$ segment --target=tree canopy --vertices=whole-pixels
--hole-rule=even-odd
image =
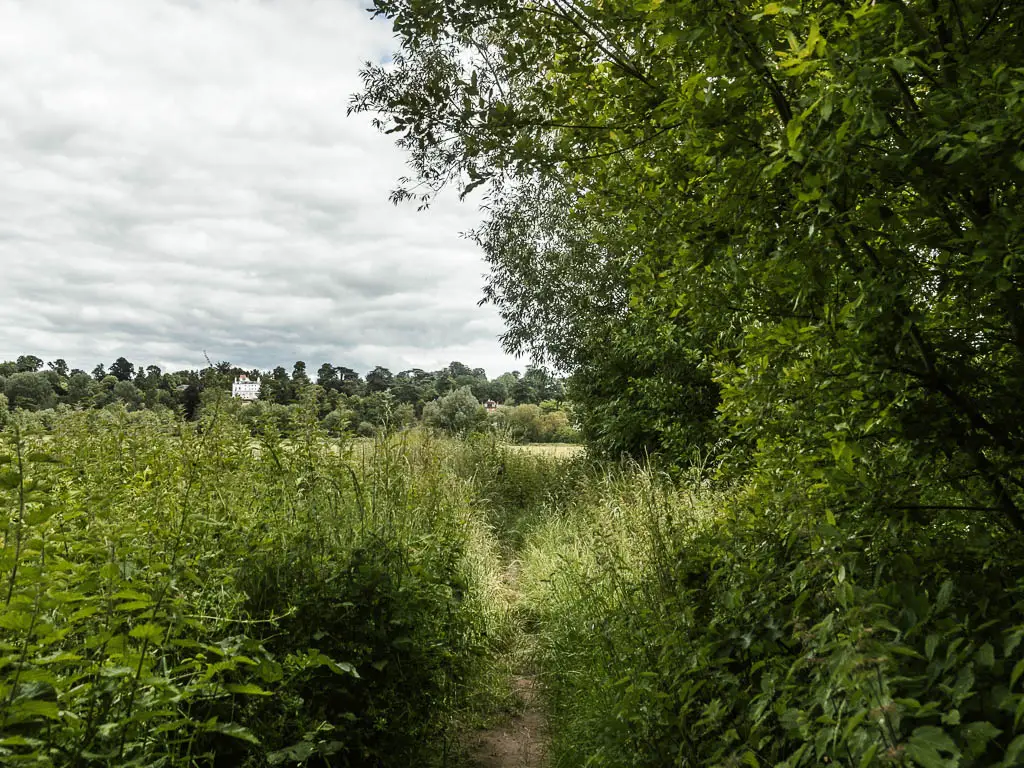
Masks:
[[[996,0],[773,3],[714,0],[557,0],[540,4],[481,0],[377,0],[375,10],[393,23],[401,47],[392,64],[368,67],[352,109],[379,113],[378,124],[408,150],[415,173],[393,196],[427,203],[438,189],[454,183],[465,194],[485,184],[492,215],[482,231],[496,261],[488,296],[506,311],[513,347],[565,318],[582,317],[584,329],[598,327],[564,291],[586,292],[612,263],[612,281],[632,305],[658,313],[696,340],[691,358],[708,360],[723,397],[718,411],[741,454],[733,458],[851,502],[847,488],[860,487],[856,503],[892,507],[963,506],[1024,531],[1024,307],[1021,272],[1024,91],[1023,5]],[[570,360],[595,337],[553,334],[538,337],[550,351]],[[560,277],[562,296],[547,296],[534,276],[545,271]],[[562,203],[556,214],[528,197],[540,184]],[[532,213],[561,222],[530,232]],[[588,266],[577,279],[566,266],[576,257]]]

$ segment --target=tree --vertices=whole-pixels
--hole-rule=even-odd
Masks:
[[[328,391],[338,391],[340,384],[340,380],[337,369],[332,364],[324,362],[318,370],[317,375],[317,385]]]
[[[135,366],[124,357],[120,357],[111,364],[109,371],[109,375],[113,376],[120,381],[131,381],[135,373]]]
[[[352,429],[352,421],[354,414],[351,410],[339,407],[330,411],[322,420],[321,425],[328,434],[334,436],[339,436]]]
[[[150,391],[158,389],[162,380],[162,371],[157,365],[150,365],[145,367],[145,377],[141,385],[146,391]]]
[[[293,367],[293,370],[291,378],[294,389],[297,391],[310,383],[308,375],[306,372],[306,363],[303,361],[296,361]]]
[[[32,411],[53,408],[56,404],[56,397],[48,379],[44,374],[30,371],[22,371],[6,378],[4,386],[4,392],[11,410],[18,408]]]
[[[713,380],[710,361],[697,350],[710,348],[708,341],[695,339],[684,324],[660,318],[657,313],[647,314],[639,306],[630,311],[625,319],[609,324],[606,338],[595,337],[581,357],[582,361],[570,378],[568,389],[583,437],[594,452],[611,458],[665,455],[681,463],[689,459],[700,459],[712,452],[722,436],[722,429],[716,418],[720,397],[719,387]]]
[[[33,373],[39,371],[43,365],[43,360],[35,355],[24,355],[18,357],[16,363],[17,372],[28,372]]]
[[[286,405],[295,401],[295,395],[292,382],[284,366],[275,367],[270,375],[262,377],[260,391],[260,400]]]
[[[517,404],[538,404],[542,401],[552,399],[562,399],[564,394],[562,386],[544,366],[528,365],[524,375],[513,384],[509,391],[510,399]]]
[[[367,390],[371,393],[378,392],[382,392],[391,388],[394,383],[394,377],[390,370],[381,366],[377,366],[366,375],[366,379]]]
[[[132,381],[117,381],[113,386],[112,392],[115,400],[122,403],[131,410],[136,410],[142,407],[143,403],[143,399],[142,394]]]
[[[59,358],[54,361],[49,362],[47,365],[50,370],[60,377],[69,377],[68,363],[63,358]]]
[[[342,366],[336,368],[340,380],[339,391],[347,396],[351,396],[362,395],[364,388],[364,384],[359,374],[353,369]]]
[[[78,371],[69,376],[66,399],[69,404],[76,405],[88,403],[90,399],[94,396],[97,386],[92,377],[82,371]]]
[[[106,372],[104,367],[102,364],[98,364],[93,370],[91,374],[93,378],[96,382],[100,382],[106,376]]]
[[[780,3],[682,1],[670,3],[556,2],[538,12],[495,0],[380,0],[375,8],[393,22],[403,48],[387,67],[368,67],[354,109],[383,111],[381,123],[409,152],[418,176],[393,196],[423,200],[455,178],[465,193],[488,181],[498,193],[512,182],[540,177],[561,189],[582,222],[615,222],[613,250],[628,259],[627,295],[668,319],[679,319],[714,346],[692,352],[711,361],[721,387],[723,419],[738,445],[759,445],[754,459],[765,476],[845,499],[852,493],[871,505],[963,505],[1024,532],[1024,263],[1015,244],[1024,207],[1024,156],[1020,151],[1024,110],[1017,72],[1024,64],[1018,33],[1024,23],[1024,4],[997,1],[825,3],[794,13]],[[815,482],[810,467],[837,466],[828,483]]]
[[[426,424],[453,434],[466,434],[480,429],[486,424],[487,416],[485,408],[479,403],[468,385],[455,390],[427,404],[424,409],[423,418]]]

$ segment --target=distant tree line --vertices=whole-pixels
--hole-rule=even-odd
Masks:
[[[333,433],[355,432],[369,436],[385,425],[404,426],[420,421],[452,433],[474,431],[493,423],[508,430],[514,437],[528,442],[572,439],[575,433],[562,406],[564,398],[563,382],[544,367],[533,365],[489,379],[483,368],[472,368],[456,360],[438,371],[411,369],[395,373],[379,365],[363,376],[354,369],[325,362],[311,376],[304,361],[295,361],[290,373],[281,365],[270,371],[242,368],[224,360],[200,369],[165,372],[156,365],[137,365],[121,356],[107,367],[100,363],[90,372],[70,367],[63,358],[48,362],[34,355],[24,355],[0,365],[0,420],[11,410],[44,411],[60,407],[97,408],[119,404],[130,410],[171,409],[190,419],[195,417],[207,391],[227,391],[239,375],[261,380],[260,400],[252,404],[245,416],[254,422],[268,417],[287,430],[305,393],[316,387],[316,403],[323,426]],[[490,401],[505,407],[489,418],[482,404]]]

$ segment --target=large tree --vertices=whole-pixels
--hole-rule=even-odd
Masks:
[[[46,375],[40,372],[28,371],[22,371],[7,377],[4,384],[4,391],[11,409],[19,408],[27,410],[38,410],[52,408],[56,405],[56,397],[53,389]]]
[[[43,360],[35,355],[24,355],[17,358],[16,365],[18,372],[37,372],[43,367]]]
[[[613,249],[628,265],[627,293],[646,308],[701,332],[721,386],[723,415],[737,443],[751,446],[765,476],[803,478],[810,493],[856,493],[863,506],[971,506],[1024,530],[1024,247],[1024,152],[1024,48],[1020,44],[1024,5],[1001,0],[824,2],[812,6],[727,0],[560,0],[539,4],[483,0],[378,0],[375,9],[393,22],[402,47],[391,65],[369,68],[354,108],[383,112],[380,122],[409,151],[417,176],[395,192],[395,199],[429,196],[454,181],[466,192],[487,182],[496,196],[538,180],[558,186],[579,220],[614,226]],[[500,301],[515,289],[496,283]]]
[[[113,376],[120,381],[131,381],[135,374],[135,366],[124,357],[119,357],[110,366],[108,374]]]

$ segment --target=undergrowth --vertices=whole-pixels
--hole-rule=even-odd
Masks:
[[[1012,539],[994,539],[966,520],[921,525],[920,521],[870,514],[813,517],[799,504],[777,509],[741,495],[679,490],[646,471],[632,478],[608,477],[596,497],[565,508],[538,529],[524,551],[523,598],[538,616],[537,658],[549,706],[554,766],[916,766],[1014,766],[1024,764],[1024,698],[1019,679],[1024,671],[1024,573],[1020,549]]]
[[[495,540],[472,504],[473,483],[451,470],[457,447],[407,436],[381,438],[373,454],[358,456],[319,431],[313,407],[299,439],[283,440],[271,422],[259,424],[255,439],[228,403],[210,403],[195,424],[152,413],[114,410],[62,414],[46,423],[17,413],[0,437],[0,762],[13,765],[264,766],[268,765],[373,766],[455,764],[456,733],[491,683],[489,658],[507,612],[500,606]]]
[[[931,768],[1020,765],[1024,760],[1024,554],[1015,538],[951,513],[931,520],[848,506],[841,514],[799,495],[713,487],[699,477],[662,476],[650,470],[529,454],[484,436],[457,442],[414,431],[381,436],[370,450],[322,434],[313,406],[297,435],[284,440],[272,421],[243,425],[231,403],[210,402],[198,422],[115,409],[36,418],[16,413],[0,436],[0,533],[0,764],[43,766],[460,766],[465,732],[516,710],[508,679],[525,671],[538,675],[549,716],[552,766],[917,766]]]

